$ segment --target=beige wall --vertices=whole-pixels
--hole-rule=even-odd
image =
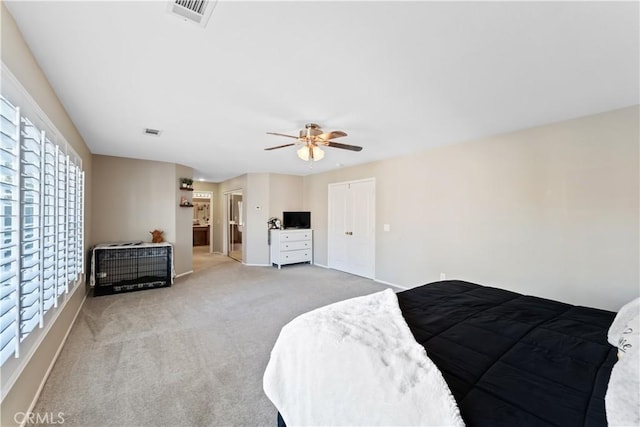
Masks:
[[[224,224],[227,201],[225,193],[237,190],[242,190],[243,196],[243,221],[244,225],[242,235],[242,263],[250,265],[267,265],[269,257],[266,232],[268,217],[269,183],[269,174],[246,174],[220,183],[219,190],[222,196],[220,211],[221,225],[219,229],[222,245],[226,246],[227,235]]]
[[[219,184],[220,199],[219,214],[220,224],[216,224],[216,234],[221,236],[220,241],[221,248],[225,246],[224,217],[226,206],[225,192],[236,190],[243,190],[244,218],[245,228],[243,234],[243,263],[250,265],[269,265],[268,227],[267,222],[272,217],[282,218],[282,212],[286,210],[302,210],[302,205],[303,184],[302,177],[298,176],[279,174],[253,173],[244,175],[223,182]]]
[[[253,173],[247,175],[247,185],[244,194],[244,207],[246,220],[245,225],[245,232],[243,238],[244,246],[246,246],[246,256],[243,260],[244,263],[250,265],[269,265],[269,259],[268,232],[269,206],[269,192],[270,174],[262,173]]]
[[[274,217],[281,219],[283,211],[299,211],[303,210],[303,179],[301,176],[278,174],[270,174],[269,203],[269,218]]]
[[[164,238],[169,242],[175,242],[176,238],[175,222],[176,210],[175,198],[179,197],[174,164],[168,163],[99,155],[94,155],[94,173],[93,204],[95,209],[93,221],[92,244],[123,241],[140,240],[147,242],[151,241],[150,231],[157,229],[164,231]]]
[[[61,309],[51,309],[47,316],[51,317],[57,314],[57,319],[50,325],[50,329],[39,330],[32,333],[23,343],[22,357],[5,363],[1,371],[3,394],[7,392],[0,408],[0,425],[5,426],[15,425],[14,414],[29,410],[50,367],[69,330],[86,294],[86,289],[81,283],[75,291],[67,296],[66,302]],[[55,127],[60,131],[67,141],[81,157],[85,174],[86,199],[85,208],[85,234],[86,250],[91,239],[91,204],[92,160],[90,151],[69,117],[57,96],[37,63],[5,5],[1,3],[0,8],[1,25],[1,60],[35,101]],[[8,381],[14,386],[7,389]]]
[[[192,202],[192,192],[187,192],[179,189],[180,183],[180,178],[192,178],[193,174],[193,169],[182,165],[174,165],[173,183],[171,187],[175,195],[173,202],[173,207],[175,214],[174,230],[175,236],[173,240],[166,239],[174,244],[174,256],[175,270],[177,275],[188,273],[193,271],[193,235],[192,228],[193,208],[179,207],[181,196],[185,196]]]
[[[436,280],[443,271],[448,278],[456,278],[573,303],[615,310],[639,294],[639,107],[632,107],[611,112],[431,150],[425,152],[304,178],[304,205],[312,214],[315,233],[314,254],[317,264],[327,264],[327,187],[328,183],[376,177],[376,279],[408,288]],[[390,232],[383,232],[383,224],[390,224]]]
[[[191,222],[192,210],[179,207],[180,196],[184,196],[191,200],[191,192],[179,191],[179,177],[191,177],[193,169],[183,166],[169,163],[99,155],[95,155],[93,162],[94,183],[92,192],[94,209],[92,237],[92,244],[108,242],[139,240],[151,242],[151,230],[158,229],[164,231],[164,239],[174,245],[174,263],[177,275],[183,274],[192,270]]]

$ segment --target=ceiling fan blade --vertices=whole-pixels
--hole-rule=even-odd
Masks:
[[[330,147],[344,149],[352,151],[356,151],[358,152],[362,150],[362,147],[353,145],[343,144],[329,141],[323,144]]]
[[[316,138],[326,141],[336,138],[341,137],[347,136],[347,133],[342,131],[332,131],[330,132],[324,133],[316,136],[318,137]]]
[[[272,147],[268,148],[263,149],[267,151],[277,149],[290,146],[297,145],[294,143],[289,143],[291,144],[286,144],[278,146],[277,146]]]
[[[297,139],[299,138],[296,136],[295,136],[284,134],[272,132],[266,132],[267,134],[286,137]]]

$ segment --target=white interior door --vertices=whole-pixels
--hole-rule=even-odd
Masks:
[[[328,215],[328,267],[344,271],[349,271],[348,243],[347,239],[348,235],[346,233],[348,229],[347,218],[347,196],[348,184],[330,184],[328,194],[328,206],[329,210]]]
[[[374,278],[375,274],[375,183],[373,179],[335,184],[329,184],[328,247],[328,267],[369,278]]]

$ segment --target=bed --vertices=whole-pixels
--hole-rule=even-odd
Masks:
[[[441,371],[459,406],[463,419],[467,425],[505,426],[524,425],[607,426],[604,397],[617,350],[607,342],[607,332],[616,314],[612,312],[571,305],[461,281],[448,281],[431,284],[397,294],[400,308],[414,336]]]
[[[402,314],[413,336],[440,371],[458,405],[464,424],[474,426],[527,426],[548,425],[571,426],[606,426],[605,394],[618,349],[607,342],[607,332],[617,313],[562,303],[462,281],[441,281],[398,293],[397,300]],[[285,421],[279,414],[278,425],[284,425]]]

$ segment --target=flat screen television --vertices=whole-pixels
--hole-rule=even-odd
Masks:
[[[288,212],[283,212],[283,225],[282,223],[284,229],[311,229],[310,212],[296,212],[290,211]]]

